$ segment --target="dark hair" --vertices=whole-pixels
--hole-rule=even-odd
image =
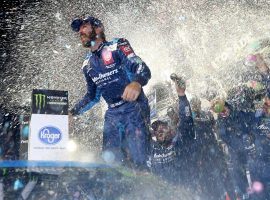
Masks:
[[[155,131],[157,131],[158,127],[161,125],[167,126],[169,124],[167,122],[159,120],[154,121],[151,125],[151,128]]]

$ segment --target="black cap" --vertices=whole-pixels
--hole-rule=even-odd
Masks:
[[[97,27],[103,27],[103,26],[102,22],[98,19],[94,17],[90,16],[89,16],[85,18],[78,17],[73,19],[71,23],[71,27],[73,31],[78,32],[79,32],[81,25],[85,24],[86,23],[90,23],[92,26]]]

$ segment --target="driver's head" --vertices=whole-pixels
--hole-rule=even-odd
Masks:
[[[162,120],[158,120],[152,123],[152,128],[154,132],[154,136],[155,136],[158,142],[162,144],[167,143],[171,141],[175,135],[174,131],[171,129],[167,122],[161,121]]]
[[[84,47],[88,47],[93,46],[94,42],[98,39],[100,39],[105,40],[104,27],[101,21],[98,19],[91,16],[90,16],[83,18],[84,17],[80,17],[74,18],[72,22],[71,21],[71,26],[72,30],[79,33],[82,44]]]
[[[229,104],[225,101],[221,99],[218,99],[212,102],[211,110],[216,113],[217,113],[218,116],[224,118],[228,117],[230,114],[230,108]]]
[[[190,101],[190,103],[192,111],[199,111],[197,112],[201,111],[201,101],[199,97],[198,96],[194,96]]]

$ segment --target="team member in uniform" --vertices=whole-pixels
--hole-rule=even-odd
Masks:
[[[262,109],[257,110],[256,115],[256,124],[254,134],[255,132],[255,150],[256,148],[255,154],[249,149],[249,153],[253,159],[250,166],[250,171],[251,175],[252,185],[251,191],[253,194],[254,199],[258,199],[262,200],[266,199],[270,199],[270,168],[269,170],[270,162],[270,92],[268,91],[264,99],[264,104]]]
[[[148,167],[150,168],[151,172],[163,178],[168,181],[173,182],[177,181],[176,160],[176,145],[178,141],[178,136],[175,131],[175,130],[171,128],[167,122],[159,120],[152,122],[152,127],[154,134],[153,133],[154,136],[151,141],[150,151],[149,154],[149,158],[147,162]]]
[[[105,115],[105,120],[103,136],[103,151],[107,151],[112,152],[118,161],[128,161],[136,166],[145,166],[146,162],[146,152],[148,133],[148,125],[150,122],[150,114],[148,100],[143,91],[142,87],[146,85],[151,77],[151,73],[147,65],[142,61],[140,57],[135,54],[128,40],[122,38],[114,39],[110,42],[106,41],[103,25],[99,19],[90,16],[85,18],[75,18],[71,24],[73,31],[78,32],[83,46],[90,49],[83,64],[82,70],[87,83],[87,92],[83,99],[78,102],[71,111],[71,115],[76,115],[81,114],[93,107],[94,104],[98,102],[102,95],[108,105],[108,109]]]

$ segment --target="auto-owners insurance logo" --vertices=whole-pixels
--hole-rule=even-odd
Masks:
[[[57,128],[52,126],[46,126],[42,128],[41,128],[38,133],[38,136],[41,141],[46,144],[52,145],[56,144],[62,139],[62,135],[61,131]]]

